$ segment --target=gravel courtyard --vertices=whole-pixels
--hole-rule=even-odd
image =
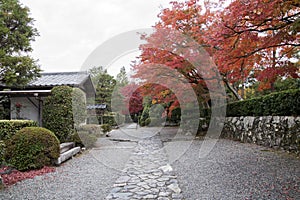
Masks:
[[[186,135],[175,137],[177,128],[140,128],[136,129],[135,124],[113,131],[110,137],[100,138],[97,143],[97,147],[71,159],[57,168],[56,172],[23,181],[0,191],[0,199],[113,199],[186,199],[190,200],[203,199],[300,199],[300,159],[286,153],[271,150],[252,144],[248,144],[222,139],[218,141],[209,155],[203,158],[199,158],[199,150],[204,140]]]

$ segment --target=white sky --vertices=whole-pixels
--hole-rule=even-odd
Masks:
[[[40,34],[32,44],[34,50],[31,55],[36,59],[39,59],[39,63],[42,69],[46,72],[79,71],[85,60],[94,49],[110,38],[123,32],[129,31],[142,28],[151,28],[158,20],[157,15],[162,8],[169,7],[169,0],[20,0],[21,3],[29,7],[31,12],[31,16],[35,19],[35,26],[38,30]],[[124,57],[114,63],[115,67],[129,66],[130,61],[138,54],[131,53],[130,56]]]

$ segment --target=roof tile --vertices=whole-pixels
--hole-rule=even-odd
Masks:
[[[41,77],[40,77],[35,80],[31,81],[28,85],[30,87],[45,87],[50,86],[48,87],[65,85],[72,86],[77,86],[84,82],[88,77],[89,76],[87,72],[56,72],[54,73],[41,73]]]

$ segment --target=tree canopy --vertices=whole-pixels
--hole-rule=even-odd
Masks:
[[[194,90],[201,102],[209,103],[210,97],[208,93],[212,89],[211,85],[218,86],[220,79],[237,99],[243,99],[238,90],[253,81],[259,84],[258,90],[272,88],[276,80],[282,77],[299,78],[299,35],[300,9],[299,2],[294,0],[275,0],[271,1],[255,0],[234,0],[227,6],[223,0],[216,4],[208,1],[202,7],[198,0],[189,0],[185,2],[172,1],[171,8],[164,8],[158,16],[159,20],[154,27],[154,34],[141,36],[146,40],[146,44],[140,46],[141,53],[139,62],[134,65],[135,73],[134,77],[145,82],[156,83],[158,79],[164,78],[165,82],[169,82],[168,77],[174,77],[187,80]],[[216,65],[222,79],[216,77],[216,71],[208,68],[210,58]],[[158,95],[165,90],[158,85],[153,85],[152,91]],[[177,32],[187,37],[184,39],[177,37]],[[168,72],[175,69],[180,75]],[[202,53],[203,55],[200,60],[194,60]],[[170,35],[166,38],[167,33],[175,33]],[[179,102],[173,101],[174,106]],[[184,57],[181,55],[189,55]]]
[[[125,66],[121,67],[119,72],[116,77],[116,82],[119,87],[123,87],[129,84],[129,82],[126,71],[125,67],[123,67]]]
[[[29,15],[29,8],[24,6],[20,4],[18,0],[0,0],[0,82],[8,86],[19,86],[23,85],[27,83],[31,80],[39,75],[40,69],[36,61],[28,54],[32,51],[31,42],[35,40],[35,37],[39,35],[37,30],[33,24],[34,20]]]
[[[125,98],[122,94],[121,90],[129,84],[129,83],[125,67],[123,67],[125,66],[121,67],[119,72],[116,77],[116,84],[113,91],[111,101],[112,111],[121,114],[127,113],[124,110],[124,106]]]

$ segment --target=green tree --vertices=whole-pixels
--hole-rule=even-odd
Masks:
[[[24,6],[17,0],[0,0],[0,82],[4,83],[9,86],[20,86],[26,84],[31,80],[39,75],[40,69],[36,62],[29,54],[32,50],[31,46],[31,42],[35,40],[35,37],[39,35],[37,29],[33,25],[33,19],[29,15],[29,8]]]
[[[259,90],[259,82],[257,82],[253,83],[250,87],[246,89],[246,99],[249,99],[266,95],[271,93],[284,91],[287,90],[296,89],[300,88],[300,80],[299,78],[297,79],[289,77],[287,78],[278,78],[274,83],[273,88],[266,89],[264,90]]]
[[[125,67],[123,66],[120,70],[120,71],[117,75],[116,79],[117,83],[117,86],[122,87],[123,87],[129,84],[128,78]]]
[[[128,85],[129,82],[128,79],[125,67],[122,67],[117,75],[116,80],[116,85],[113,92],[112,97],[112,110],[116,112],[122,111],[123,106],[125,106],[124,103],[124,97],[121,93],[121,88],[122,88]]]
[[[96,88],[96,92],[95,103],[98,104],[106,104],[108,107],[109,112],[111,109],[111,100],[113,91],[116,84],[116,81],[113,76],[109,75],[105,69],[101,66],[99,67],[95,67],[89,70],[90,75],[91,73],[92,80]]]
[[[129,82],[128,79],[125,67],[122,67],[116,77],[116,85],[113,92],[111,101],[112,111],[116,113],[115,119],[117,123],[118,124],[119,124],[123,123],[123,119],[122,115],[125,108],[124,100],[125,100],[124,96],[121,93],[121,89],[126,86],[127,86]]]

